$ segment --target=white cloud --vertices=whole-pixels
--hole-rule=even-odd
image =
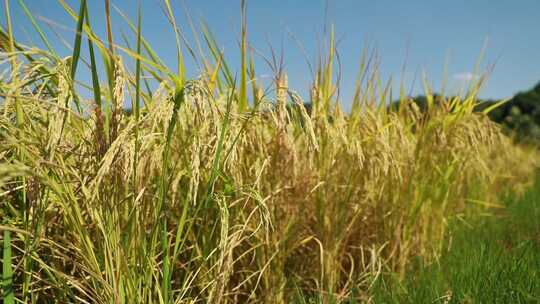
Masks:
[[[480,76],[476,74],[469,72],[463,72],[461,73],[457,73],[453,75],[453,77],[455,80],[464,81],[470,81],[478,79]]]

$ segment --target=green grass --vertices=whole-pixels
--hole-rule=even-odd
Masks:
[[[506,206],[491,217],[477,218],[466,226],[457,221],[452,226],[452,244],[450,250],[443,254],[439,262],[425,267],[418,267],[422,262],[417,262],[417,269],[409,273],[400,284],[396,279],[386,277],[378,281],[375,290],[374,303],[540,303],[540,177],[536,182],[519,200],[514,195],[505,199]]]

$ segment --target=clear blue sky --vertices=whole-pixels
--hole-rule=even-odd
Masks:
[[[248,0],[248,34],[251,45],[266,55],[270,55],[268,42],[279,50],[283,44],[290,86],[305,94],[311,78],[305,59],[297,44],[290,38],[289,31],[303,44],[311,60],[315,57],[324,24],[334,24],[340,42],[338,48],[343,66],[342,81],[343,102],[347,106],[352,91],[360,54],[364,47],[376,47],[381,58],[381,73],[386,80],[392,74],[397,87],[402,66],[407,57],[406,82],[410,85],[416,71],[424,70],[437,91],[443,78],[445,57],[449,60],[448,76],[450,87],[456,89],[470,76],[486,38],[488,42],[483,67],[496,62],[495,69],[480,96],[488,98],[503,98],[531,87],[540,80],[540,0],[455,0],[451,1],[425,0],[392,1],[388,0],[329,0],[327,18],[325,20],[325,0]],[[238,39],[239,35],[239,0],[171,0],[179,23],[188,38],[192,39],[185,17],[184,3],[196,24],[200,20],[206,21],[224,49],[231,66],[239,67]],[[143,9],[143,33],[165,61],[174,65],[175,56],[174,35],[163,14],[161,0],[141,0]],[[73,32],[62,27],[74,28],[74,22],[55,0],[26,0],[27,5],[42,24],[49,24],[71,44],[73,40]],[[31,40],[38,42],[38,36],[33,32],[16,1],[11,1],[11,9],[18,38],[25,41]],[[89,0],[92,22],[98,33],[105,38],[103,0]],[[132,18],[136,17],[137,0],[110,0]],[[127,26],[117,13],[113,12],[116,39],[120,39],[121,30],[131,35]],[[263,78],[270,74],[264,63],[259,61],[259,76]],[[196,65],[189,63],[190,75],[197,75]],[[79,0],[66,0],[73,8],[78,8]],[[59,52],[68,56],[68,50],[57,44]],[[420,81],[412,93],[421,93]],[[2,13],[1,23],[6,23]]]

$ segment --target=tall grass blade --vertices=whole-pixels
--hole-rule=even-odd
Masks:
[[[172,24],[175,35],[176,43],[177,65],[179,81],[180,86],[184,84],[185,78],[185,68],[183,56],[181,48],[180,37],[179,29],[178,29],[175,16],[170,3],[170,0],[165,0],[165,3],[169,20]]]
[[[135,84],[135,100],[132,106],[134,110],[135,118],[135,147],[133,165],[133,188],[137,190],[137,172],[139,148],[140,145],[139,140],[139,126],[140,114],[141,92],[140,84],[141,76],[141,61],[139,56],[136,59]],[[141,3],[142,2],[138,1],[137,26],[137,42],[136,49],[137,55],[141,56],[142,27],[141,29],[142,22],[141,9]]]
[[[94,50],[94,45],[91,39],[88,37],[88,45],[90,60],[90,65],[92,82],[92,86],[94,97],[95,106],[96,122],[96,144],[98,148],[98,153],[101,157],[105,151],[106,137],[103,114],[102,113],[102,107],[101,90],[99,81],[98,72]],[[86,24],[90,29],[90,20],[87,11],[86,14]]]
[[[40,38],[47,48],[50,53],[56,55],[57,55],[49,41],[39,25],[37,23],[33,15],[29,10],[24,2],[24,0],[18,0],[18,1],[20,5],[23,9],[23,11],[27,17],[28,17],[31,22],[32,25],[36,31],[39,35]]]
[[[13,275],[12,262],[11,235],[11,231],[4,230],[3,237],[3,253],[2,257],[3,271],[2,275],[3,303],[8,304],[14,304],[15,302],[13,286]]]
[[[81,48],[82,34],[84,22],[84,18],[86,14],[86,10],[87,6],[86,4],[86,0],[81,0],[81,3],[80,7],[77,21],[76,32],[73,50],[72,56],[71,67],[71,79],[75,79],[77,69],[80,56]]]
[[[221,63],[221,71],[225,79],[227,86],[232,88],[235,84],[235,82],[233,74],[227,63],[223,58],[223,54],[220,50],[218,46],[217,42],[212,33],[204,22],[201,22],[201,30],[206,43],[209,50],[215,61]],[[219,78],[217,78],[218,86],[223,94],[224,90],[221,88]]]
[[[247,95],[247,44],[247,33],[246,10],[246,0],[241,0],[241,67],[240,74],[241,72],[240,87],[239,106],[239,110],[242,112],[246,110],[248,106]]]

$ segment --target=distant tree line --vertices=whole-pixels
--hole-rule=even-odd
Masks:
[[[488,116],[494,121],[502,125],[505,131],[509,134],[515,137],[517,141],[540,144],[540,82],[530,90],[518,93],[509,100],[489,112]],[[413,100],[421,110],[427,109],[427,100],[426,96],[421,95],[413,98]],[[493,105],[498,100],[478,100],[477,111],[481,111]],[[400,101],[391,103],[391,107],[396,108]],[[441,97],[436,95],[434,97],[435,103]]]
[[[536,143],[540,143],[540,82],[530,90],[518,93],[507,102],[496,108],[489,113],[489,117],[494,121],[503,125],[506,130],[515,134],[516,138],[522,141],[528,141]],[[479,111],[480,110],[490,105],[494,101],[489,101],[478,106]]]
[[[540,82],[530,90],[517,93],[512,98],[493,109],[488,114],[490,119],[502,125],[505,132],[514,137],[517,141],[531,143],[540,145]],[[420,95],[412,98],[421,111],[426,111],[428,102],[426,96]],[[479,100],[475,110],[480,112],[500,101],[498,100]],[[399,101],[394,101],[389,106],[390,109],[397,109],[399,105]],[[304,106],[310,115],[313,107],[310,103],[305,103]],[[440,102],[442,96],[434,94],[433,98],[435,103]],[[296,107],[291,104],[290,108]]]

